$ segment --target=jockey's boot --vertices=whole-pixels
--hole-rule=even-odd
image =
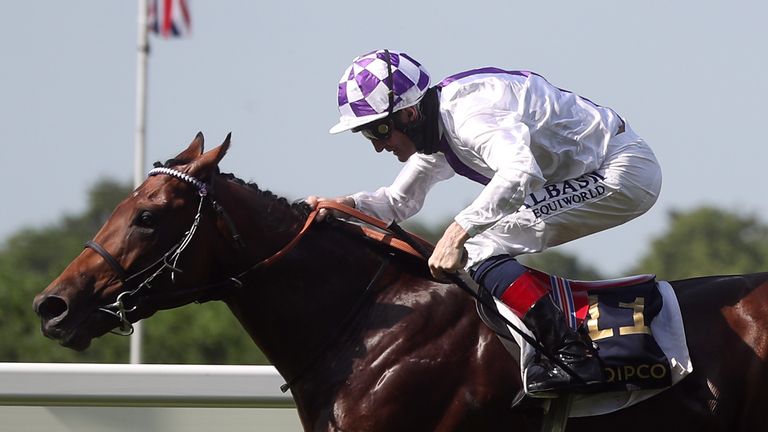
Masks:
[[[604,381],[604,373],[602,364],[590,339],[586,334],[581,334],[567,325],[563,312],[553,302],[549,295],[545,295],[534,304],[523,317],[523,321],[526,325],[535,335],[547,353],[561,361],[582,378],[582,382],[557,366],[547,358],[537,354],[537,360],[528,366],[525,372],[526,391],[533,396],[537,393],[551,393],[581,388]]]

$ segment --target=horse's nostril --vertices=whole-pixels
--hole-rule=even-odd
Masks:
[[[49,296],[42,301],[38,307],[37,311],[41,318],[48,321],[65,315],[68,309],[67,303],[61,298],[56,296]]]

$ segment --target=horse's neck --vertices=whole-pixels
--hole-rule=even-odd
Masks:
[[[230,184],[230,188],[234,186],[234,195],[235,201],[229,207],[237,208],[238,212],[233,217],[239,219],[235,225],[244,231],[240,234],[245,238],[246,250],[242,255],[247,255],[251,260],[258,259],[265,259],[279,250],[297,235],[307,216],[300,214],[283,199],[279,198],[268,192],[258,191],[247,186]]]
[[[374,277],[382,261],[377,254],[361,248],[358,242],[345,233],[316,223],[289,253],[264,268],[257,269],[245,278],[246,286],[231,293],[226,302],[244,327],[273,363],[291,368],[299,367],[291,363],[303,362],[309,350],[335,336],[342,321],[355,306],[366,287]],[[269,193],[258,194],[244,186],[227,182],[227,202],[221,203],[228,211],[244,239],[247,249],[237,257],[241,271],[246,262],[253,264],[271,256],[296,237],[307,218]],[[225,273],[239,273],[234,269],[224,269]]]
[[[292,252],[256,277],[253,284],[240,291],[240,295],[228,301],[229,306],[258,345],[283,374],[290,377],[306,366],[307,359],[317,352],[328,348],[338,337],[338,332],[345,332],[354,325],[350,320],[357,313],[362,314],[360,309],[363,296],[374,296],[373,292],[385,282],[382,277],[375,278],[384,261],[370,251],[355,249],[347,235],[314,226]]]

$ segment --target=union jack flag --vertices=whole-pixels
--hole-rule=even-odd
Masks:
[[[167,38],[185,36],[191,32],[191,19],[188,5],[186,0],[149,0],[148,7],[148,28],[152,32]]]

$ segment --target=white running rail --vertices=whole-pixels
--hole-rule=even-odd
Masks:
[[[20,406],[80,406],[107,407],[111,406],[132,407],[228,407],[274,408],[295,407],[290,392],[283,394],[278,388],[285,382],[273,366],[269,366],[112,364],[36,363],[0,363],[0,405]]]

